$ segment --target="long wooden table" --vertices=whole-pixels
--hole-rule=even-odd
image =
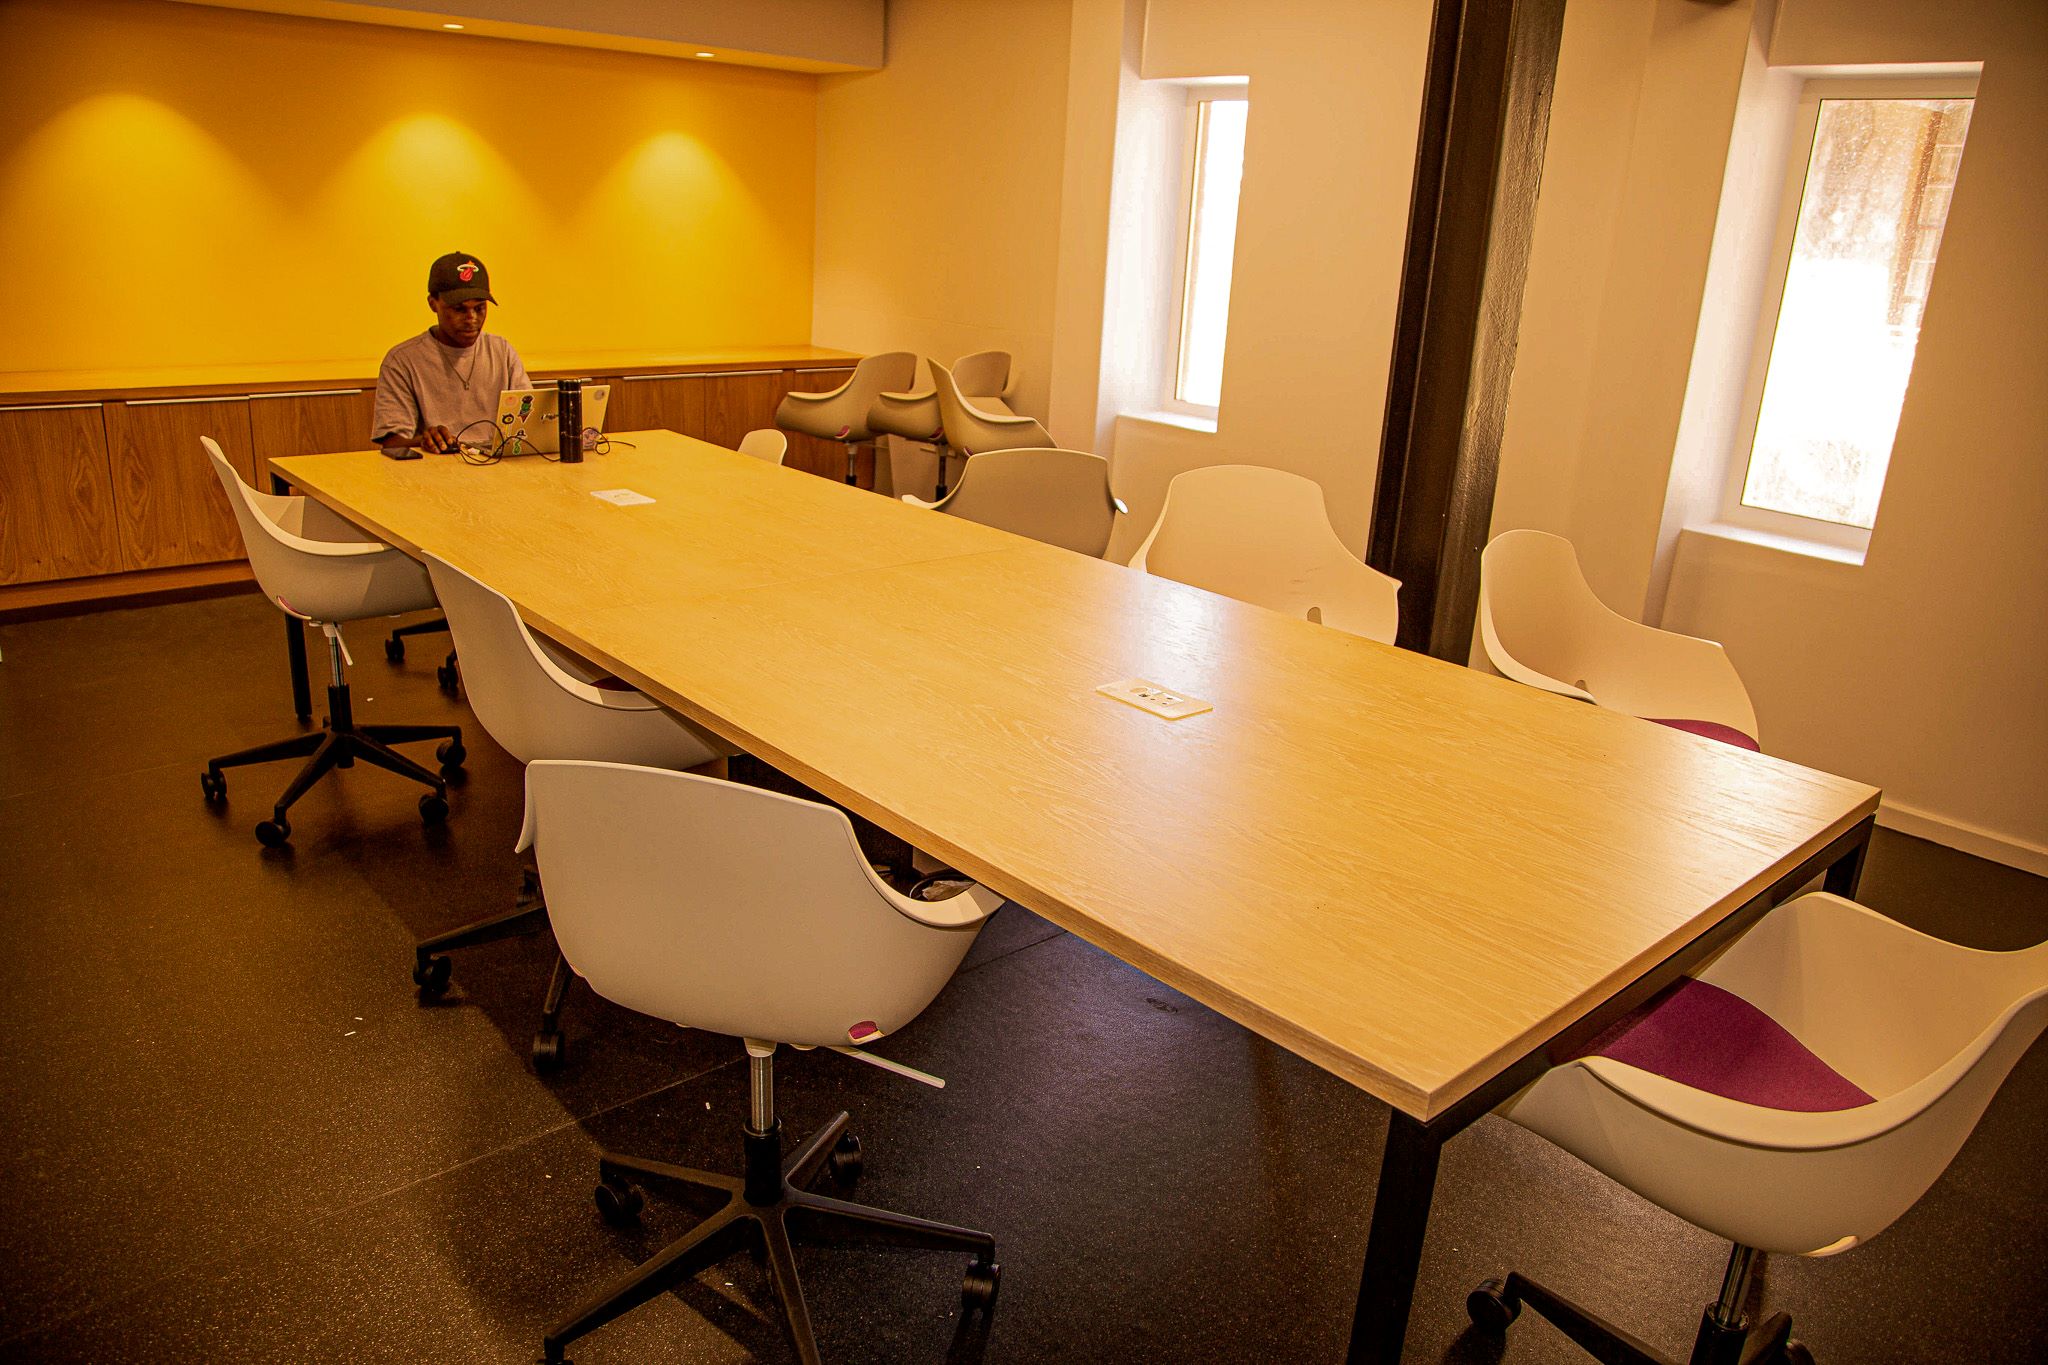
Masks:
[[[692,719],[1066,928],[1393,1106],[1351,1342],[1352,1360],[1398,1360],[1442,1143],[1815,876],[1853,893],[1879,794],[1876,790],[736,455],[671,433],[628,433],[634,445],[571,467],[531,458],[479,469],[445,457],[397,464],[367,451],[277,461],[291,482],[407,552],[431,551],[506,593],[533,624]],[[1170,723],[1095,693],[1099,683],[1140,676],[1214,703],[1213,712]],[[656,499],[624,508],[590,496],[617,487]]]

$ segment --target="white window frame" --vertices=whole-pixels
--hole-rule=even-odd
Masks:
[[[1204,150],[1201,105],[1210,102],[1249,102],[1248,82],[1217,83],[1194,83],[1187,86],[1180,182],[1177,195],[1178,213],[1175,230],[1177,253],[1173,266],[1170,317],[1172,331],[1165,359],[1162,388],[1158,400],[1160,411],[1213,424],[1218,419],[1219,406],[1187,402],[1180,395],[1188,321],[1189,273],[1193,265],[1194,203],[1198,170]]]
[[[1769,268],[1756,322],[1741,414],[1727,462],[1719,520],[1732,527],[1851,552],[1860,557],[1867,549],[1871,531],[1857,526],[1744,504],[1743,496],[1753,455],[1765,383],[1773,350],[1807,178],[1813,154],[1821,103],[1830,99],[1975,99],[1978,82],[1974,72],[1953,72],[1933,75],[1844,77],[1820,75],[1804,80],[1795,106]]]

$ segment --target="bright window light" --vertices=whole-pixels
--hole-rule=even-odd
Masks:
[[[1219,404],[1249,102],[1240,98],[1202,98],[1196,105],[1194,152],[1174,396],[1179,403],[1213,412]]]
[[[1972,99],[1822,98],[1818,113],[1741,500],[1743,506],[1869,530],[1874,523],[1973,105]]]

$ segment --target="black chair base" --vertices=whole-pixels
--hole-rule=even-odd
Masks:
[[[547,910],[535,871],[524,868],[515,909],[427,939],[416,945],[412,977],[422,1003],[432,1002],[447,992],[453,969],[447,952],[539,931],[548,925]],[[575,977],[558,950],[544,1000],[541,1022],[531,1046],[535,1070],[548,1073],[566,1062],[566,1044],[558,1023],[567,992]]]
[[[805,1365],[816,1365],[820,1358],[793,1255],[793,1235],[810,1242],[966,1252],[973,1258],[963,1281],[962,1301],[965,1311],[992,1311],[1001,1276],[992,1235],[811,1193],[806,1188],[828,1165],[840,1183],[849,1183],[859,1169],[859,1142],[845,1131],[849,1116],[843,1111],[783,1161],[779,1121],[768,1133],[745,1132],[747,1177],[739,1178],[659,1162],[608,1154],[601,1157],[596,1202],[605,1221],[622,1226],[636,1222],[643,1201],[633,1179],[680,1184],[725,1192],[726,1204],[645,1263],[615,1280],[553,1329],[544,1340],[544,1359],[551,1365],[563,1365],[568,1344],[657,1297],[728,1255],[744,1237],[763,1251],[792,1345]]]
[[[386,659],[394,664],[402,662],[405,656],[405,637],[431,633],[445,633],[450,629],[444,617],[392,629],[385,643]],[[436,671],[437,681],[443,691],[451,695],[456,694],[459,677],[456,652],[452,648]]]
[[[1791,1337],[1791,1319],[1782,1312],[1773,1314],[1752,1329],[1744,1321],[1730,1327],[1718,1320],[1714,1303],[1705,1307],[1693,1350],[1686,1362],[1678,1362],[1636,1337],[1516,1271],[1504,1279],[1488,1279],[1467,1296],[1467,1313],[1479,1330],[1501,1337],[1526,1304],[1604,1365],[1813,1365],[1813,1356],[1802,1343]]]
[[[329,718],[325,728],[212,759],[201,776],[202,791],[211,804],[224,803],[227,791],[224,769],[304,756],[306,761],[274,806],[273,817],[256,825],[256,837],[266,846],[277,847],[287,843],[292,831],[286,814],[291,806],[332,769],[353,767],[357,759],[427,785],[431,790],[418,803],[422,820],[429,826],[441,824],[447,818],[446,777],[459,770],[466,756],[459,727],[382,724],[358,725],[353,722],[347,685],[329,687]],[[437,751],[441,772],[433,772],[389,746],[431,739],[443,740]]]

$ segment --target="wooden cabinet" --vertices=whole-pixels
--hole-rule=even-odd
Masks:
[[[94,402],[0,408],[0,584],[27,583],[116,572],[125,567],[115,523],[114,501],[101,404]]]
[[[836,480],[844,479],[846,459],[844,446],[837,442],[788,432],[789,451],[784,464]],[[853,371],[847,370],[792,370],[783,372],[775,402],[788,392],[828,392],[844,384]],[[863,487],[874,487],[874,474],[871,451],[864,447],[858,456],[861,473],[860,482]]]
[[[142,569],[240,559],[244,553],[239,529],[199,439],[210,435],[244,479],[256,486],[248,398],[222,399],[127,400],[104,403],[107,445],[124,569]]]
[[[253,486],[268,491],[266,460],[293,455],[371,448],[374,395],[372,389],[338,389],[252,395],[247,402],[253,455]]]
[[[695,376],[627,376],[610,380],[611,389],[605,424],[608,432],[664,429],[691,436],[701,436],[704,426],[706,380]]]
[[[704,433],[700,439],[734,449],[749,431],[774,425],[775,410],[783,394],[786,370],[762,370],[706,374]]]

